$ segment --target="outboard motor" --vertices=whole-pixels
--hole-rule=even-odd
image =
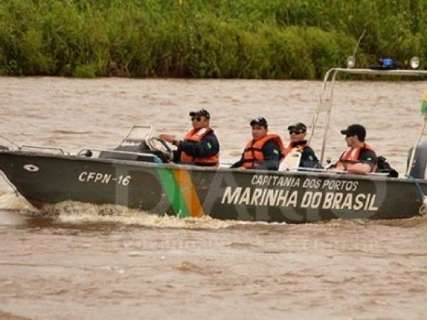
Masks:
[[[425,141],[417,145],[415,152],[413,166],[410,169],[409,176],[419,179],[425,179],[425,172],[427,164],[427,141]],[[407,161],[407,166],[409,166],[413,148],[412,147],[409,151]]]

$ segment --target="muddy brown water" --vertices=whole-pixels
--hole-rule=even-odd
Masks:
[[[282,319],[425,319],[427,315],[427,219],[423,217],[393,221],[337,220],[324,223],[296,225],[230,222],[205,218],[198,220],[156,216],[123,208],[85,204],[65,203],[56,206],[54,214],[35,212],[3,183],[0,189],[0,319]],[[0,78],[0,134],[19,144],[54,146],[75,152],[88,146],[101,148],[116,146],[132,124],[153,124],[156,131],[182,135],[189,125],[188,111],[203,107],[211,112],[214,126],[220,139],[222,161],[229,162],[237,159],[249,135],[248,121],[261,114],[269,120],[271,130],[283,135],[291,122],[302,121],[309,125],[322,83],[306,81],[178,80],[145,80],[111,79],[83,80],[55,78]],[[427,82],[386,83],[382,82],[343,82],[337,86],[335,109],[328,142],[327,158],[335,159],[343,149],[344,142],[338,131],[354,121],[365,124],[368,129],[368,141],[402,173],[405,169],[406,153],[424,123],[419,114],[420,99],[427,90]],[[320,151],[321,133],[319,129],[311,142],[316,151]],[[322,118],[318,126],[323,129],[325,122]]]

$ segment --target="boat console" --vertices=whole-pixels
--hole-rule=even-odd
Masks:
[[[112,159],[123,160],[140,161],[160,163],[165,163],[171,161],[173,156],[173,152],[166,142],[156,137],[152,136],[152,126],[133,126],[130,130],[128,134],[118,146],[112,150],[105,150],[100,152],[99,158],[104,159]]]

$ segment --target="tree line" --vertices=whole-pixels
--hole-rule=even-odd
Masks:
[[[346,57],[352,53],[360,36],[365,33],[358,51],[358,63],[365,65],[375,63],[379,57],[393,57],[405,63],[415,54],[427,62],[427,0],[209,0],[1,0],[0,5],[0,75],[51,75],[85,77],[110,76],[154,77],[218,78],[316,79],[321,77],[328,68],[345,64]]]

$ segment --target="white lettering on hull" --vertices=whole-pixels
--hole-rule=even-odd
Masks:
[[[125,186],[129,185],[129,184],[131,180],[131,176],[129,175],[121,175],[117,177],[113,177],[112,174],[89,171],[82,171],[79,175],[77,180],[83,183],[106,184],[110,184],[112,181],[113,183]]]
[[[235,187],[227,186],[222,196],[221,203],[231,205],[254,206],[281,207],[286,207],[310,209],[335,210],[372,211],[377,211],[376,200],[376,194],[370,193],[327,192],[315,191],[291,190],[254,188],[248,187]]]

